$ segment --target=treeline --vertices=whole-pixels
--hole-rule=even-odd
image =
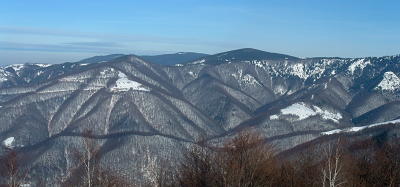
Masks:
[[[319,143],[297,151],[282,157],[273,146],[265,142],[263,138],[256,133],[245,132],[227,141],[223,145],[216,147],[203,143],[199,143],[182,152],[182,161],[173,167],[167,167],[162,164],[157,172],[156,181],[150,184],[144,184],[140,186],[181,187],[237,187],[286,186],[290,187],[315,186],[329,187],[344,186],[358,187],[371,186],[400,186],[400,145],[397,139],[387,144],[373,139],[353,141],[342,138]],[[134,186],[132,183],[101,168],[99,162],[95,161],[98,153],[98,149],[88,133],[85,140],[85,150],[76,152],[75,157],[81,163],[75,172],[75,177],[70,175],[68,180],[61,181],[64,186],[98,186],[111,187]],[[6,186],[22,186],[26,172],[19,170],[16,152],[11,151],[2,161],[2,174]]]

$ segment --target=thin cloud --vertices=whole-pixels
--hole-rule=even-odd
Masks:
[[[64,52],[97,53],[103,53],[124,52],[129,52],[125,49],[115,48],[111,48],[108,46],[100,46],[96,47],[92,45],[92,46],[79,45],[61,44],[60,45],[54,44],[42,44],[22,43],[14,42],[0,41],[0,50],[26,51],[33,51],[54,52]]]
[[[100,47],[98,46],[105,47],[123,47],[123,45],[119,43],[115,42],[70,42],[68,43],[64,43],[67,45],[75,46],[79,46],[96,47]]]
[[[91,45],[97,42],[86,43],[81,45],[62,44],[56,45],[58,44],[42,44],[24,43],[14,42],[0,41],[0,51],[12,51],[16,52],[20,51],[21,53],[28,52],[39,52],[42,54],[46,53],[49,54],[68,54],[72,53],[79,54],[92,54],[103,55],[117,53],[127,54],[146,55],[151,55],[171,53],[176,52],[171,50],[148,50],[144,48],[127,48],[129,47],[124,48],[112,47],[105,45],[95,47]],[[105,42],[98,42],[97,44],[101,43],[102,44],[108,44]],[[115,45],[119,46],[119,44],[110,44]]]
[[[236,42],[218,41],[210,41],[197,38],[179,38],[159,36],[144,35],[132,34],[115,34],[105,33],[89,32],[71,31],[51,29],[36,28],[24,27],[0,27],[0,33],[28,35],[52,36],[69,37],[76,38],[76,40],[82,40],[82,38],[101,41],[105,41],[104,43],[112,44],[113,43],[120,45],[117,43],[124,43],[141,42],[151,44],[176,45],[201,46],[205,49],[212,47],[225,48],[229,48],[244,45]],[[74,44],[79,45],[79,43],[83,44],[90,44],[86,42],[67,42],[70,44]]]

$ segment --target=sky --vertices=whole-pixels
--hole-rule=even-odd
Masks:
[[[18,63],[58,63],[78,60],[97,55],[103,55],[116,53],[146,55],[182,52],[199,52],[211,54],[242,48],[256,48],[264,51],[282,53],[300,57],[334,56],[339,57],[357,57],[395,55],[400,53],[400,15],[398,11],[400,0],[331,0],[198,0],[162,0],[156,1],[116,0],[4,0],[0,2],[0,65]]]

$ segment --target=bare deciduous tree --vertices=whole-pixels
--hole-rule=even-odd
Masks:
[[[212,150],[206,147],[194,145],[189,151],[184,153],[184,160],[180,165],[178,177],[180,186],[194,186],[192,187],[201,186],[205,187],[210,186],[218,186],[214,183],[219,180],[220,174],[215,171],[219,169],[215,164],[215,155]]]
[[[92,137],[92,132],[88,130],[84,132],[84,149],[85,147],[84,153],[85,157],[84,155],[82,162],[83,163],[86,175],[86,179],[87,185],[88,187],[92,187],[96,164],[92,163],[97,161],[95,157],[97,154],[99,150],[99,146],[96,145],[96,143]]]
[[[20,165],[18,156],[18,152],[12,149],[8,149],[6,154],[2,157],[0,161],[1,165],[0,167],[2,176],[5,177],[7,185],[10,187],[18,187],[22,185],[27,175],[27,172],[22,169]]]
[[[200,146],[196,145],[188,152],[184,156],[184,161],[181,165],[179,172],[180,186],[227,186],[242,187],[265,186],[271,186],[273,183],[273,172],[276,167],[274,157],[274,151],[272,147],[264,142],[264,140],[257,134],[248,132],[244,132],[226,143],[223,147],[211,149],[204,145]]]
[[[222,152],[218,152],[223,164],[224,176],[227,186],[249,187],[252,186],[267,186],[272,184],[273,178],[272,179],[273,172],[276,167],[274,158],[275,152],[272,146],[268,144],[266,144],[259,134],[248,132],[243,132],[223,146]]]
[[[86,129],[83,133],[83,150],[81,151],[77,149],[73,150],[73,154],[74,158],[78,161],[78,166],[82,167],[83,175],[82,173],[81,178],[85,186],[90,187],[94,186],[93,185],[94,180],[96,171],[98,169],[98,165],[97,154],[99,153],[100,147],[95,140],[91,131]]]
[[[78,162],[78,166],[82,169],[77,171],[83,171],[81,179],[83,180],[82,185],[89,187],[127,187],[132,185],[127,182],[120,176],[116,173],[112,173],[108,170],[102,167],[99,161],[100,155],[100,146],[94,137],[91,130],[85,130],[83,134],[83,151],[75,150],[73,151],[73,155]],[[68,185],[78,185],[76,181]]]
[[[171,165],[170,166],[171,161],[166,160],[162,160],[164,161],[159,162],[157,166],[156,180],[156,184],[154,184],[158,187],[167,187],[178,186],[177,181],[178,180],[176,175],[174,174],[176,173],[175,169],[176,168]]]
[[[328,144],[328,145],[324,150],[324,152],[326,159],[323,163],[322,170],[322,186],[336,187],[344,185],[346,182],[345,178],[343,174],[343,167],[342,163],[343,155],[342,151],[340,148],[340,141],[339,138],[336,145]]]

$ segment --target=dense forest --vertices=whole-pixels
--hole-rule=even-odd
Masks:
[[[224,186],[241,187],[274,186],[327,186],[331,187],[340,186],[400,186],[400,141],[383,142],[375,138],[359,141],[350,141],[345,137],[339,137],[333,142],[311,146],[303,150],[283,155],[277,152],[274,147],[263,139],[259,134],[252,132],[243,132],[236,136],[227,140],[221,146],[212,146],[200,141],[180,153],[182,158],[180,163],[176,164],[167,163],[161,164],[156,168],[157,177],[153,184],[141,184],[140,186],[152,186],[156,185],[161,187],[174,186],[213,187]],[[83,150],[75,150],[74,157],[81,167],[73,171],[74,175],[59,179],[61,186],[101,186],[108,187],[131,186],[139,186],[134,181],[126,181],[123,176],[116,175],[101,167],[99,160],[98,150],[96,146],[95,139],[91,138],[91,132],[87,131],[85,135],[85,145]],[[1,159],[1,174],[3,185],[12,187],[29,186],[25,181],[29,174],[23,168],[18,152],[10,149]],[[46,179],[42,179],[37,185],[44,184]]]

